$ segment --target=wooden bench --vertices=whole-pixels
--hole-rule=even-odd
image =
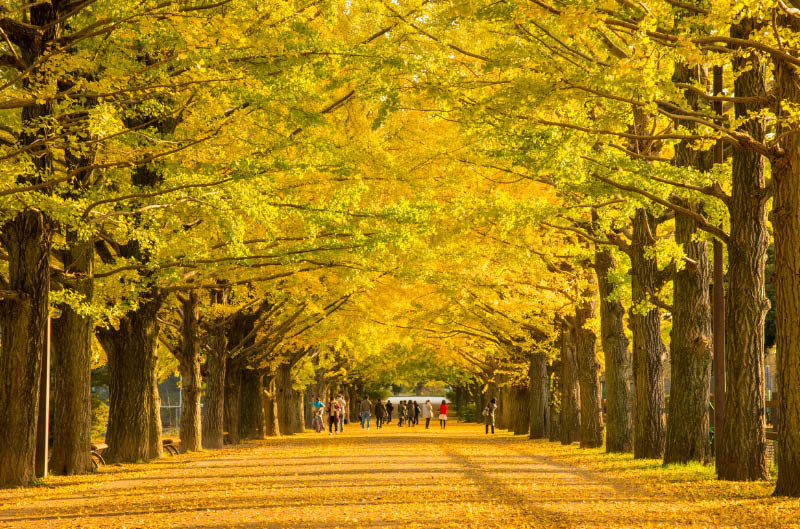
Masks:
[[[104,443],[100,443],[94,444],[94,443],[90,445],[90,454],[92,465],[93,470],[97,470],[100,465],[106,465],[105,461],[102,455],[108,448],[108,445]]]
[[[175,456],[179,455],[179,451],[177,447],[177,443],[172,439],[167,438],[162,440],[162,444],[164,451],[168,453],[171,456]]]

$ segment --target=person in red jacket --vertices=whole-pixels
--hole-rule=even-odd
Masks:
[[[439,413],[440,429],[445,429],[446,425],[447,417],[447,404],[446,400],[443,400],[439,407]]]

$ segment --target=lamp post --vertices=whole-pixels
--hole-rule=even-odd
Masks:
[[[35,473],[38,478],[44,478],[48,475],[49,453],[49,428],[50,394],[51,352],[51,323],[53,319],[61,316],[61,311],[52,308],[47,320],[45,339],[45,346],[43,354],[39,388],[39,400],[37,426],[36,440]]]
[[[49,451],[49,412],[51,345],[51,316],[48,315],[45,340],[40,377],[36,446],[35,467],[36,476],[40,478],[46,477],[48,473]]]

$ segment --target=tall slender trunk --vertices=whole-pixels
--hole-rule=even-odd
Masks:
[[[499,404],[497,412],[497,427],[500,429],[513,429],[510,418],[510,414],[512,407],[510,386],[506,385],[499,386],[499,393],[500,397],[498,400]]]
[[[192,291],[182,301],[183,316],[182,325],[182,339],[181,348],[178,360],[181,377],[181,388],[182,394],[180,424],[180,434],[181,448],[182,452],[199,451],[202,447],[202,424],[201,403],[202,383],[199,332],[199,298],[197,292]]]
[[[775,273],[777,328],[778,444],[776,454],[778,477],[775,491],[776,495],[800,497],[800,324],[798,320],[800,313],[800,199],[800,134],[797,130],[792,108],[800,104],[800,79],[795,66],[776,58],[776,84],[778,88],[777,100],[787,102],[782,107],[777,135],[785,155],[773,163],[773,175],[775,183],[775,196],[771,218],[775,231]],[[800,24],[794,15],[782,15],[781,26],[788,27],[796,35],[800,30]],[[793,42],[791,50],[795,58],[800,54],[800,48]]]
[[[291,365],[287,363],[279,365],[275,379],[276,395],[280,430],[283,435],[291,435],[299,432],[294,430],[295,426],[291,418],[294,403],[291,372]]]
[[[304,411],[305,404],[303,392],[292,388],[290,395],[289,423],[294,433],[303,433],[306,425],[303,411]]]
[[[629,343],[624,331],[624,309],[619,299],[612,299],[614,286],[609,279],[609,273],[614,267],[613,256],[609,248],[595,247],[595,265],[600,301],[601,340],[605,361],[606,416],[606,451],[612,453],[633,451],[632,398],[630,389],[631,373],[631,359],[628,347]]]
[[[274,374],[269,373],[264,375],[264,388],[263,395],[265,423],[265,432],[267,437],[280,437],[281,433],[277,400],[276,397],[276,391],[275,378]]]
[[[580,391],[580,408],[581,412],[580,421],[580,444],[582,448],[595,448],[603,445],[603,424],[601,404],[600,369],[596,351],[596,336],[593,330],[587,327],[590,321],[595,317],[596,305],[596,291],[590,287],[584,295],[575,312],[576,353],[578,369],[578,376]],[[593,282],[594,278],[592,274],[589,279]]]
[[[480,382],[478,382],[473,385],[472,395],[476,410],[475,422],[480,423],[482,419],[482,412],[488,401],[485,398],[483,391],[483,384]]]
[[[156,342],[159,330],[157,314],[163,300],[160,295],[150,292],[150,299],[142,299],[136,310],[128,312],[119,322],[119,328],[97,328],[96,335],[108,356],[109,374],[109,419],[106,441],[109,446],[106,456],[108,462],[129,462],[148,461],[160,452],[160,418],[155,396],[157,382],[156,375]]]
[[[530,393],[528,385],[522,386],[514,386],[512,389],[512,395],[515,403],[514,407],[514,411],[512,415],[513,421],[513,431],[515,435],[529,434],[530,420]]]
[[[574,318],[567,316],[561,323],[560,345],[561,357],[560,389],[561,393],[559,419],[560,417],[560,443],[567,445],[580,440],[580,426],[579,385],[577,375],[578,367],[577,363],[576,338]]]
[[[225,371],[224,394],[224,409],[223,420],[225,428],[228,433],[229,443],[238,445],[241,441],[240,423],[241,409],[240,411],[241,397],[242,367],[239,361],[228,359]]]
[[[561,404],[557,402],[556,395],[561,395],[561,382],[560,375],[562,371],[561,364],[561,360],[557,360],[552,363],[552,367],[548,370],[548,374],[552,381],[549,405],[550,413],[550,422],[549,441],[554,442],[559,441],[561,436]]]
[[[700,237],[695,220],[681,213],[677,213],[675,221],[675,239],[691,262],[686,264],[675,275],[673,282],[673,324],[671,334],[671,390],[667,420],[666,441],[664,464],[698,461],[703,463],[710,462],[709,415],[711,364],[711,311],[710,288],[711,270],[708,253],[708,243]],[[674,196],[671,201],[687,209],[698,209],[687,201]]]
[[[547,370],[547,358],[544,352],[536,352],[531,358],[529,372],[530,400],[530,430],[529,435],[530,439],[542,439],[547,438],[549,431],[549,376]]]
[[[49,288],[49,259],[51,235],[47,220],[41,212],[27,208],[0,228],[0,242],[8,255],[8,290],[11,294],[0,301],[0,331],[2,338],[0,349],[0,372],[3,378],[0,387],[0,430],[4,434],[0,438],[0,486],[27,485],[35,479],[34,466],[39,387],[48,314]]]
[[[53,444],[49,470],[55,474],[67,475],[84,473],[92,470],[89,447],[91,443],[91,340],[94,324],[90,317],[80,313],[68,305],[64,304],[60,306],[62,316],[52,321],[53,381]],[[62,253],[63,265],[74,271],[76,292],[82,295],[84,302],[91,302],[93,295],[93,247],[91,242],[81,242],[73,231],[67,234],[68,248]]]
[[[636,408],[635,423],[634,458],[661,458],[664,452],[665,438],[664,346],[661,339],[661,316],[658,307],[652,307],[643,314],[641,307],[649,302],[650,295],[657,293],[659,271],[654,257],[648,256],[648,251],[655,242],[656,225],[652,215],[644,209],[637,209],[633,222],[633,238],[630,251],[632,270],[632,294],[633,306],[630,312],[630,319],[633,337],[633,362]]]
[[[212,334],[210,349],[207,353],[206,358],[205,371],[206,389],[205,412],[202,418],[202,446],[207,449],[221,449],[224,445],[224,393],[226,373],[227,339],[222,331]]]
[[[241,387],[241,404],[240,427],[242,439],[264,439],[265,424],[264,418],[262,376],[256,370],[250,369],[244,369],[242,372]]]
[[[766,211],[768,196],[765,190],[765,161],[761,155],[750,151],[734,149],[732,157],[732,192],[729,207],[731,230],[728,246],[728,290],[727,294],[725,352],[726,396],[725,415],[717,461],[717,470],[720,478],[730,480],[755,480],[768,478],[764,410],[764,323],[769,304],[765,294],[765,262],[769,236],[766,224]],[[765,85],[766,65],[755,52],[743,55],[733,55],[732,63],[735,74],[734,91],[737,96],[766,96]],[[765,141],[765,127],[762,119],[752,118],[741,125],[741,130],[757,141]],[[747,39],[752,31],[752,20],[745,19],[731,28],[731,37]],[[738,102],[734,106],[737,119],[744,119],[749,113],[758,111],[756,107]],[[781,239],[780,231],[776,226],[776,241]],[[781,268],[776,266],[776,282]],[[780,180],[779,170],[776,181]]]
[[[151,356],[151,370],[153,374],[152,379],[151,391],[148,396],[149,420],[148,449],[148,456],[150,460],[160,458],[163,454],[161,410],[161,402],[158,390],[157,365],[157,356],[154,343],[153,353]]]

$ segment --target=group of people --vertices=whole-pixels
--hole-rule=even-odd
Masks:
[[[415,426],[419,424],[420,414],[425,421],[425,428],[429,429],[431,420],[433,417],[433,405],[430,400],[426,400],[421,407],[417,401],[409,400],[400,401],[398,405],[398,426],[402,427],[404,423],[408,426]],[[444,399],[439,406],[439,413],[440,429],[445,429],[447,418],[447,404]],[[388,421],[391,422],[391,414]]]
[[[325,429],[325,419],[327,419],[329,435],[342,433],[344,428],[347,403],[343,395],[339,394],[335,397],[331,398],[327,405],[323,404],[317,396],[311,404],[313,413],[312,426],[319,434]],[[359,405],[359,416],[362,429],[369,430],[371,417],[374,410],[376,428],[380,429],[386,424],[391,423],[394,406],[388,399],[385,404],[380,399],[374,405],[367,394]],[[398,426],[414,426],[419,424],[420,414],[425,420],[425,428],[429,429],[431,420],[433,416],[433,405],[429,399],[421,406],[415,401],[410,399],[399,402],[397,409]],[[445,430],[447,417],[447,401],[443,399],[439,407],[439,415],[440,429]]]
[[[341,394],[331,398],[326,406],[317,396],[311,404],[313,416],[312,419],[312,426],[315,431],[319,433],[325,429],[325,417],[327,419],[329,435],[337,434],[343,432],[345,419],[346,401],[343,395]]]

